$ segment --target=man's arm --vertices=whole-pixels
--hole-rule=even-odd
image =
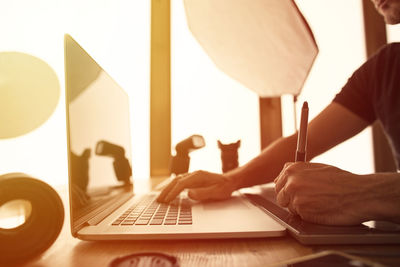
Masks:
[[[180,176],[167,186],[161,193],[158,200],[162,202],[168,202],[175,198],[180,192],[186,188],[190,188],[189,196],[195,199],[201,200],[212,199],[221,199],[229,197],[234,190],[241,188],[269,182],[272,182],[280,172],[286,162],[294,161],[297,139],[297,133],[288,137],[284,137],[277,140],[263,150],[261,154],[246,164],[225,174],[218,174],[200,171]],[[356,115],[339,104],[335,103],[331,103],[314,119],[310,123],[308,129],[308,140],[307,157],[310,159],[324,152],[358,133],[366,127],[368,123]]]
[[[308,161],[355,135],[367,127],[368,123],[341,105],[336,103],[331,103],[315,118],[309,123],[308,130],[307,161]],[[232,171],[226,175],[237,182],[237,187],[240,188],[273,181],[282,169],[285,163],[294,161],[297,142],[297,133],[287,137],[278,139],[265,149],[261,154],[245,165]]]

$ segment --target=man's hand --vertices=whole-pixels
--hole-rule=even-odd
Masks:
[[[371,191],[373,191],[374,181],[359,175],[356,175],[332,166],[322,164],[312,163],[297,162],[295,163],[287,163],[279,175],[275,180],[278,204],[287,208],[294,214],[299,215],[302,219],[313,223],[335,225],[351,225],[358,224],[371,219],[370,205],[374,205],[374,201],[371,197]]]
[[[229,198],[234,190],[236,190],[235,186],[232,180],[225,176],[220,174],[212,173],[204,171],[198,171],[191,173],[177,176],[174,180],[163,189],[157,199],[160,202],[169,202],[173,200],[177,195],[185,189],[190,189],[188,193],[189,197],[195,200],[220,200]]]

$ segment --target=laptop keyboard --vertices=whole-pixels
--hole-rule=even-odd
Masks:
[[[157,203],[155,195],[150,195],[145,197],[138,203],[129,208],[117,219],[111,225],[127,226],[138,225],[136,226],[147,225],[192,225],[192,214],[190,202],[187,197],[178,197],[168,204],[162,203]]]

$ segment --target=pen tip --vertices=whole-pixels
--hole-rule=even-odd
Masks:
[[[308,102],[306,101],[304,101],[302,109],[303,108],[308,108]]]

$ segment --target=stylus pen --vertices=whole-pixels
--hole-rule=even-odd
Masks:
[[[307,136],[308,116],[308,110],[309,112],[307,100],[303,104],[301,112],[300,128],[298,133],[297,146],[295,160],[297,163],[298,161],[305,162],[306,160],[306,156]]]

